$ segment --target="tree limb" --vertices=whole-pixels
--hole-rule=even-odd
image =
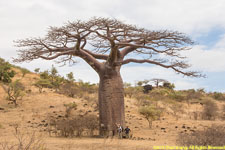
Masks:
[[[119,65],[122,65],[130,63],[145,63],[154,64],[160,66],[164,68],[169,68],[173,69],[176,72],[182,74],[186,76],[197,77],[205,77],[202,75],[197,72],[191,71],[187,72],[181,71],[181,69],[185,69],[189,67],[190,66],[182,62],[173,63],[169,65],[164,64],[161,62],[154,61],[146,59],[141,60],[135,59],[127,59],[121,62],[117,62],[121,64]]]
[[[92,56],[97,59],[107,60],[108,59],[108,55],[100,54],[94,53],[88,50],[82,49],[82,50],[86,52]]]

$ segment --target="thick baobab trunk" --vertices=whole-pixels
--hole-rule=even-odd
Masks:
[[[122,79],[120,75],[120,72],[115,70],[107,71],[104,69],[105,70],[98,75],[100,75],[99,94],[99,110],[100,130],[100,135],[104,135],[109,133],[110,131],[114,134],[116,133],[118,124],[125,126],[125,121],[124,102],[124,98],[123,83]]]

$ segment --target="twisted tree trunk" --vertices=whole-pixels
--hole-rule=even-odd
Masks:
[[[116,133],[118,124],[125,126],[124,100],[124,96],[123,83],[120,73],[120,67],[112,70],[106,67],[105,67],[101,73],[99,74],[100,78],[99,91],[99,110],[100,130],[100,135],[104,135],[109,132]]]

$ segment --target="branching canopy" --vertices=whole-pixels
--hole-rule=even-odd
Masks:
[[[182,33],[167,30],[153,31],[127,24],[125,24],[115,19],[101,18],[93,18],[88,21],[81,21],[69,22],[61,27],[50,27],[47,34],[44,38],[32,38],[16,41],[18,47],[23,48],[17,52],[19,52],[19,57],[13,60],[16,62],[20,62],[29,61],[40,58],[48,60],[56,59],[60,62],[75,62],[75,56],[79,57],[83,59],[94,69],[98,72],[101,71],[103,64],[105,64],[113,69],[114,67],[130,63],[146,63],[158,65],[165,68],[171,68],[176,72],[188,76],[198,77],[201,76],[198,72],[186,71],[185,70],[190,67],[184,60],[186,58],[180,55],[180,51],[190,50],[190,45],[192,45],[193,41]]]

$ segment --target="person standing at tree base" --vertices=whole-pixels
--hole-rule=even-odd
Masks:
[[[129,140],[130,136],[130,131],[131,131],[129,127],[127,126],[124,130],[126,135],[126,139],[127,137]]]

